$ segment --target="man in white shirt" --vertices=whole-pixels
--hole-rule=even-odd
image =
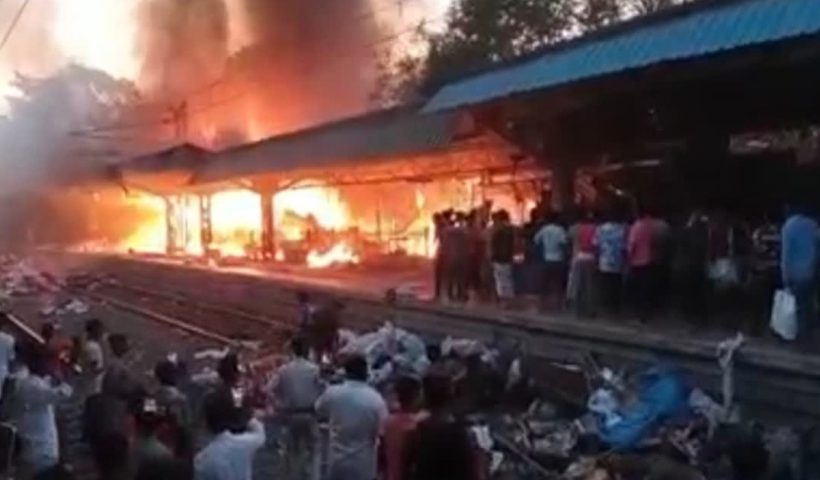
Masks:
[[[293,359],[278,370],[272,388],[272,396],[277,410],[281,413],[286,429],[286,458],[288,478],[307,480],[315,478],[317,472],[315,451],[317,442],[316,422],[314,408],[316,402],[324,390],[324,385],[321,379],[319,366],[307,359],[307,348],[303,340],[297,336],[291,343]]]
[[[566,229],[558,223],[558,216],[551,212],[546,219],[546,223],[536,234],[534,238],[535,245],[540,246],[544,262],[544,292],[546,306],[551,309],[559,308],[564,296],[564,290],[566,282],[567,272],[568,243],[569,239]]]
[[[242,415],[240,411],[242,407],[237,404],[237,399],[232,398],[231,393],[221,392],[210,396],[206,401],[205,409],[206,423],[210,432],[213,436],[207,445],[194,457],[194,480],[253,480],[252,470],[254,454],[265,444],[266,438],[264,426],[259,420],[252,417],[242,433],[233,433],[232,429],[236,426],[237,421]]]
[[[36,349],[30,354],[29,367],[29,375],[20,377],[15,386],[15,406],[11,421],[16,427],[23,443],[22,462],[25,471],[33,476],[46,471],[58,465],[60,456],[58,434],[55,417],[54,406],[60,401],[70,398],[73,392],[70,386],[49,375],[49,357],[44,350]]]
[[[105,366],[102,343],[104,335],[104,327],[101,321],[97,319],[90,319],[85,326],[86,334],[82,352],[81,366],[83,371],[83,392],[86,398],[101,393]]]
[[[347,380],[342,384],[329,387],[316,403],[316,410],[320,417],[329,419],[331,438],[328,480],[374,480],[377,475],[377,444],[388,415],[388,410],[384,400],[378,392],[367,384],[368,368],[366,360],[362,357],[357,356],[348,360],[345,366]]]
[[[8,314],[4,312],[0,312],[0,398],[2,398],[2,391],[4,383],[8,376],[11,362],[14,360],[15,354],[15,338],[7,332],[9,321]]]

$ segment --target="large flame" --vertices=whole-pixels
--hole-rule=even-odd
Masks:
[[[303,261],[309,268],[323,268],[343,264],[357,264],[375,255],[402,253],[409,256],[432,258],[436,250],[435,229],[432,221],[433,213],[447,209],[466,210],[482,205],[485,196],[476,178],[441,180],[424,184],[366,185],[351,187],[324,186],[317,180],[274,194],[273,211],[277,261]],[[118,246],[119,250],[149,253],[165,253],[168,242],[166,238],[166,209],[170,205],[173,212],[176,235],[173,243],[178,249],[175,253],[196,256],[206,253],[201,241],[200,198],[194,195],[179,195],[166,200],[146,193],[128,196],[126,202],[143,211],[141,223]],[[262,203],[259,193],[235,188],[210,195],[212,239],[207,251],[225,257],[261,258]],[[508,190],[495,190],[492,195],[494,207],[509,210],[515,222],[522,222],[534,201],[532,194],[527,198]]]

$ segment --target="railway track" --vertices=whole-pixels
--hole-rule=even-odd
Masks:
[[[295,330],[292,323],[225,305],[166,290],[159,290],[145,286],[116,282],[104,284],[95,288],[73,291],[93,300],[152,320],[173,328],[229,346],[250,348],[261,353],[269,353],[279,351]]]
[[[388,321],[431,338],[461,337],[490,342],[505,339],[519,343],[527,355],[538,361],[580,363],[592,353],[601,364],[617,367],[640,368],[660,362],[678,365],[688,373],[693,383],[718,396],[721,390],[722,372],[716,361],[715,350],[719,337],[676,335],[611,322],[548,321],[518,312],[501,312],[451,308],[410,301],[393,308],[371,295],[342,292],[272,280],[262,277],[109,257],[98,263],[94,270],[119,278],[123,292],[100,292],[137,308],[155,311],[161,307],[163,314],[232,339],[249,336],[273,343],[289,334],[285,324],[292,324],[296,317],[295,290],[308,290],[317,303],[329,298],[342,298],[348,305],[342,320],[345,326],[357,330],[371,329]],[[820,417],[820,357],[799,354],[751,340],[736,358],[734,374],[737,400],[759,411],[778,412],[786,416]],[[192,304],[207,305],[202,315],[193,314]]]

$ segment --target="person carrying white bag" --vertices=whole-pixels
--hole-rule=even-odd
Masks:
[[[807,214],[805,208],[790,208],[790,214],[783,226],[781,233],[782,240],[781,249],[781,270],[784,287],[792,297],[796,327],[795,339],[798,335],[801,341],[810,341],[810,335],[818,320],[816,293],[816,284],[819,232],[817,222]]]

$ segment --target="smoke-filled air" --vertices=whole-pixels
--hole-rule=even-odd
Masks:
[[[9,21],[21,14],[7,44],[0,51],[0,92],[3,96],[0,130],[0,189],[28,189],[135,155],[188,141],[216,149],[258,139],[366,110],[376,75],[377,47],[400,27],[401,19],[392,8],[393,2],[372,0],[37,0],[22,8],[24,0],[0,1],[0,20]],[[408,1],[416,15],[427,9],[425,0]]]

